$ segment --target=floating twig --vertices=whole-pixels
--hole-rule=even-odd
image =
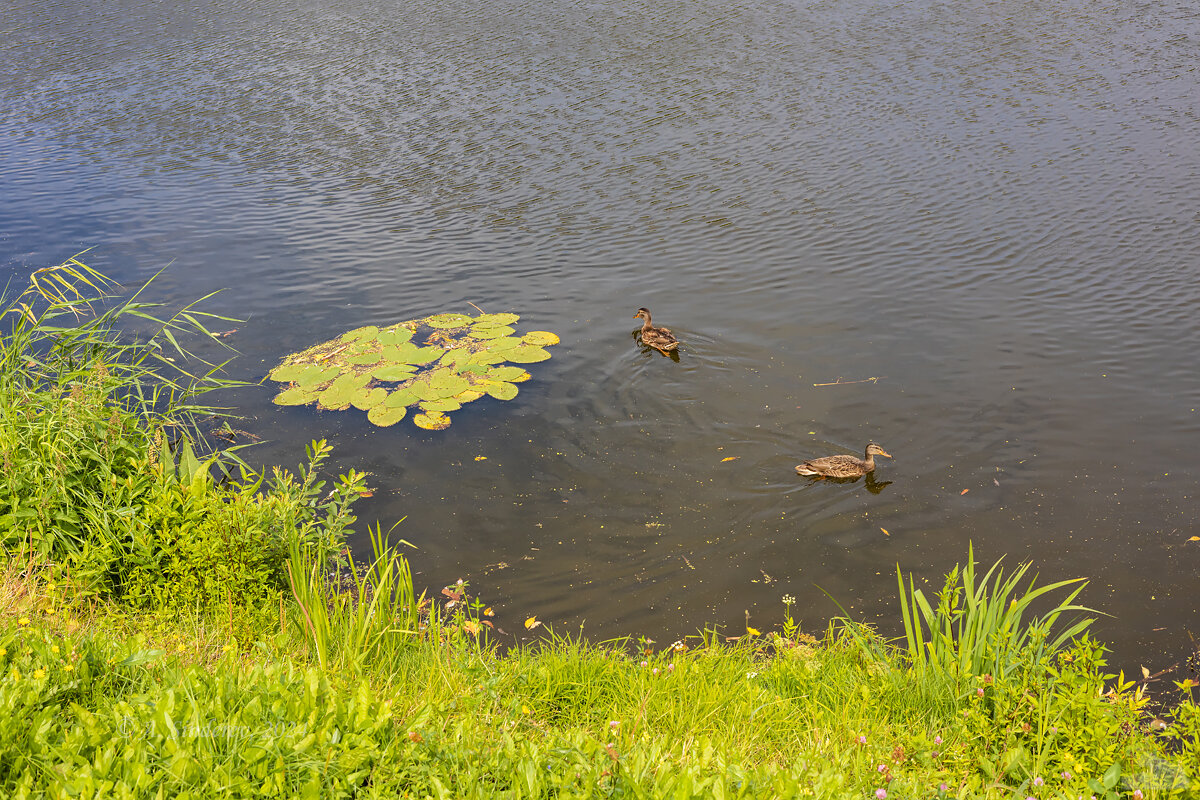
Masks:
[[[470,301],[466,301],[469,305],[473,306],[476,310],[480,312],[480,314],[485,314],[486,312],[482,311],[484,310],[472,302]]]
[[[860,380],[848,381],[844,380],[840,377],[833,382],[825,383],[813,383],[814,387],[838,385],[844,385],[870,382],[875,383],[879,380],[883,379],[887,376],[878,376]]]

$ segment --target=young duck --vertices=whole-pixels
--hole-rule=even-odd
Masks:
[[[875,471],[874,455],[893,458],[878,445],[872,442],[866,446],[864,460],[850,455],[837,455],[808,460],[795,467],[798,474],[819,477],[848,478],[862,476]]]
[[[669,329],[660,327],[653,327],[650,312],[646,307],[638,308],[635,318],[642,318],[644,322],[640,332],[642,343],[660,351],[664,354],[677,349],[679,342]]]

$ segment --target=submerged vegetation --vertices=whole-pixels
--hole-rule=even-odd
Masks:
[[[426,430],[442,430],[450,425],[448,414],[486,395],[499,400],[511,400],[519,394],[517,384],[531,378],[523,367],[503,364],[532,364],[551,358],[545,347],[559,343],[559,336],[547,331],[534,331],[518,337],[512,325],[520,319],[515,313],[494,313],[471,317],[463,314],[445,313],[384,327],[364,326],[285,358],[269,375],[271,379],[290,384],[273,399],[277,405],[302,405],[314,403],[322,410],[346,410],[352,406],[367,412],[369,421],[384,428],[404,419],[409,406],[418,406],[413,423]],[[421,345],[413,341],[422,331],[425,338]]]
[[[36,274],[41,283],[5,305],[0,357],[0,530],[9,559],[0,572],[0,794],[7,797],[452,797],[1191,798],[1200,778],[1200,711],[1190,678],[1161,694],[1154,718],[1145,686],[1108,672],[1075,581],[1036,585],[1022,565],[1006,576],[998,565],[978,577],[973,555],[949,576],[934,602],[899,575],[904,639],[892,642],[844,617],[809,635],[794,617],[789,596],[777,631],[726,636],[710,631],[661,647],[645,641],[594,642],[557,635],[500,653],[489,613],[460,582],[441,591],[438,603],[416,591],[407,561],[373,528],[374,559],[357,566],[343,556],[363,475],[322,479],[329,447],[316,441],[297,471],[254,472],[231,452],[207,453],[197,430],[205,390],[221,386],[211,365],[193,376],[176,371],[186,338],[207,334],[196,310],[156,317],[154,307],[73,293],[105,282],[76,261]]]

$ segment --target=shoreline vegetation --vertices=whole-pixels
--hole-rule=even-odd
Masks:
[[[321,478],[331,448],[315,441],[298,469],[255,472],[232,447],[209,451],[198,422],[223,411],[208,404],[209,393],[234,384],[186,348],[215,318],[193,304],[171,313],[136,294],[126,299],[109,295],[112,284],[77,259],[34,272],[27,290],[0,303],[0,531],[8,557],[0,572],[0,795],[13,798],[290,797],[490,797],[1166,798],[1200,797],[1200,709],[1190,677],[1150,698],[1143,683],[1106,672],[1104,646],[1090,636],[1081,580],[1036,586],[1025,565],[977,572],[972,553],[929,598],[897,572],[904,638],[892,642],[849,618],[834,619],[816,636],[802,630],[787,596],[780,629],[729,636],[710,630],[664,646],[629,640],[598,643],[549,631],[538,643],[500,651],[489,611],[459,582],[432,598],[415,592],[409,567],[378,525],[370,530],[375,559],[354,565],[345,548],[364,474]]]

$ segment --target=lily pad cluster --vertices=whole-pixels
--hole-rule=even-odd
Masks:
[[[513,313],[482,314],[476,317],[454,313],[443,313],[386,327],[368,326],[352,330],[339,337],[288,356],[268,374],[271,379],[289,385],[272,400],[279,405],[302,405],[314,403],[323,410],[344,410],[353,407],[367,412],[369,422],[384,427],[398,423],[413,409],[413,424],[428,430],[441,430],[451,425],[448,414],[485,395],[508,401],[518,396],[517,384],[531,378],[522,365],[548,360],[551,356],[545,347],[559,343],[559,336],[543,330],[518,335],[513,325],[520,317]]]

